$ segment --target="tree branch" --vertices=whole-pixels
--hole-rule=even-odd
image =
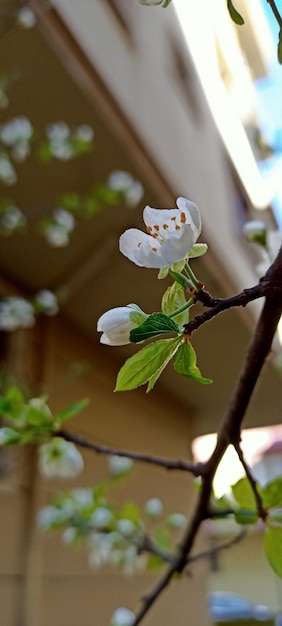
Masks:
[[[61,430],[56,434],[64,439],[84,448],[92,451],[98,454],[113,455],[130,458],[130,459],[162,467],[168,470],[174,470],[185,471],[192,474],[196,477],[201,476],[204,465],[200,463],[195,464],[186,462],[182,460],[172,460],[145,454],[132,452],[109,447],[110,446],[99,445],[91,442],[79,435],[69,432],[65,430]]]
[[[263,505],[262,499],[258,491],[257,483],[253,476],[249,467],[244,457],[242,449],[238,442],[233,444],[234,448],[237,453],[239,459],[245,471],[248,480],[252,489],[255,498],[257,511],[258,515],[261,519],[265,521],[267,517],[267,512]]]
[[[194,513],[179,546],[179,553],[174,563],[170,566],[153,591],[143,599],[143,605],[137,614],[132,626],[137,626],[169,583],[175,573],[182,573],[187,563],[187,560],[202,522],[207,516],[212,489],[213,479],[217,468],[229,444],[237,445],[240,441],[241,425],[256,384],[267,356],[271,348],[272,343],[282,311],[282,248],[262,282],[267,281],[268,285],[265,303],[248,350],[243,368],[218,434],[217,444],[210,458],[204,466],[202,477],[202,487]]]

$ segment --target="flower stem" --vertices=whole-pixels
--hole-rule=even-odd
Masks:
[[[192,306],[195,302],[193,298],[191,298],[181,307],[172,313],[167,316],[171,318],[175,317],[183,312]]]
[[[185,263],[185,270],[190,279],[198,292],[201,291],[202,286],[201,285],[197,279],[195,275],[190,267],[188,263]]]

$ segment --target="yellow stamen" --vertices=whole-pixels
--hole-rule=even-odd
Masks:
[[[186,223],[186,216],[184,212],[181,212],[181,216],[180,219],[181,223]]]

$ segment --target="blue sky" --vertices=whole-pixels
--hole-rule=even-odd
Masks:
[[[273,209],[278,225],[282,230],[282,65],[279,64],[276,57],[269,68],[269,72],[268,76],[255,82],[256,98],[256,109],[259,123],[265,140],[275,151],[274,157],[260,164],[260,168],[263,174],[274,170],[277,170],[279,179],[281,175],[281,185],[273,202]],[[279,32],[279,28],[268,3],[266,0],[260,0],[272,33],[275,44],[277,46]]]

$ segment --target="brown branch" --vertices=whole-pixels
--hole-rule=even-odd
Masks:
[[[232,445],[233,446],[243,467],[245,471],[246,476],[249,482],[253,492],[255,499],[257,511],[258,516],[264,521],[266,520],[267,516],[267,512],[263,505],[262,499],[258,491],[257,483],[253,476],[249,467],[244,457],[242,449],[238,442]]]
[[[238,294],[228,298],[214,298],[207,290],[202,290],[197,293],[197,300],[201,302],[204,306],[209,307],[209,310],[197,315],[186,324],[184,326],[185,334],[190,334],[202,325],[216,316],[220,313],[228,309],[241,306],[244,307],[250,302],[267,295],[271,287],[269,281],[264,278],[257,284],[253,287],[244,290]]]
[[[212,489],[213,479],[217,468],[229,444],[239,444],[242,422],[266,358],[271,348],[272,343],[282,311],[282,248],[275,261],[263,279],[268,281],[267,297],[247,353],[243,368],[218,434],[217,444],[210,458],[204,466],[202,478],[202,487],[195,510],[182,541],[179,546],[179,554],[174,563],[170,566],[153,591],[143,599],[143,605],[137,614],[132,626],[138,625],[176,573],[182,573],[187,563],[187,560],[202,522],[207,517]]]
[[[202,476],[203,464],[201,463],[189,463],[182,460],[172,460],[145,454],[122,450],[103,445],[99,445],[91,442],[82,436],[63,430],[55,433],[66,440],[86,449],[90,450],[98,454],[113,455],[130,458],[130,459],[162,467],[168,470],[174,470],[185,471],[191,473],[196,477]]]

